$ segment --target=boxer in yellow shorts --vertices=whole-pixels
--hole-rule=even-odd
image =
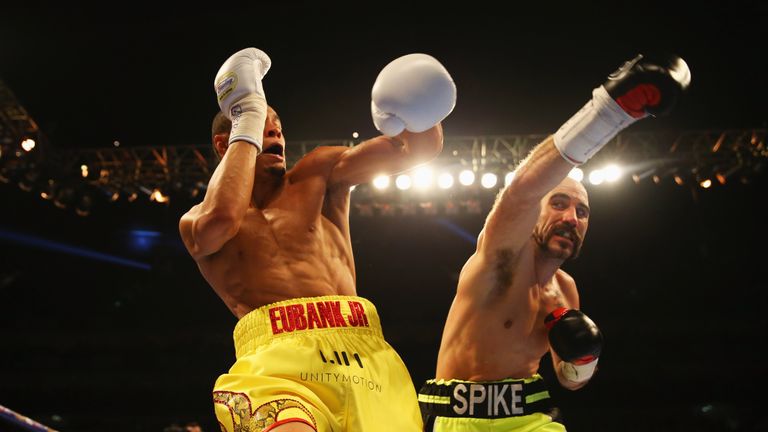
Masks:
[[[395,174],[431,160],[442,151],[443,139],[440,121],[452,111],[457,91],[449,74],[437,60],[425,54],[411,54],[394,60],[382,70],[373,86],[371,107],[374,124],[383,134],[353,146],[325,146],[314,149],[287,171],[282,123],[275,110],[267,105],[262,80],[272,62],[264,52],[249,47],[232,55],[221,67],[214,83],[221,112],[214,117],[212,136],[214,150],[221,159],[211,177],[203,201],[190,209],[180,220],[180,236],[207,281],[239,321],[235,328],[236,361],[229,373],[220,377],[214,388],[214,407],[223,431],[262,432],[371,432],[382,431],[417,432],[422,426],[414,387],[400,358],[383,339],[376,310],[371,303],[356,296],[356,275],[349,224],[351,186],[372,181],[375,176]]]
[[[367,299],[351,296],[326,296],[296,299],[270,304],[249,313],[237,323],[234,333],[237,360],[228,373],[218,378],[213,391],[216,414],[223,431],[268,431],[279,425],[291,422],[303,422],[318,431],[408,431],[420,422],[415,390],[407,370],[398,355],[383,338],[376,309]]]

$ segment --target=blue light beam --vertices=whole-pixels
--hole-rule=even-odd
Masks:
[[[151,270],[151,265],[144,263],[127,259],[112,255],[106,254],[91,250],[48,240],[43,238],[7,231],[0,229],[0,239],[9,241],[26,246],[34,247],[40,249],[62,253],[120,265],[145,270]]]

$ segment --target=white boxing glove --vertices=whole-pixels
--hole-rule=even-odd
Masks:
[[[218,103],[222,111],[232,122],[229,144],[238,141],[246,141],[256,146],[260,154],[262,148],[263,134],[267,113],[267,105],[261,81],[271,66],[271,61],[267,54],[255,48],[246,48],[230,56],[219,69],[214,82]]]
[[[372,89],[372,101],[371,105],[373,121],[377,129],[385,135],[392,136],[398,135],[405,129],[412,132],[423,132],[434,126],[450,114],[456,104],[456,87],[450,75],[441,63],[431,56],[424,54],[410,54],[398,58],[386,65],[379,74]]]

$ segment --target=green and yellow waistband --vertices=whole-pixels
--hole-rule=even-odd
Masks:
[[[552,408],[549,392],[541,376],[537,374],[527,379],[507,379],[499,381],[488,381],[478,382],[458,380],[429,380],[424,384],[419,392],[418,399],[423,416],[490,418],[499,418],[528,415],[537,412],[549,412]]]

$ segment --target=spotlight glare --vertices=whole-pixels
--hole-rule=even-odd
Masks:
[[[448,189],[452,187],[454,183],[454,179],[452,175],[450,173],[444,172],[446,173],[441,173],[438,177],[438,186],[442,189]]]
[[[505,187],[509,185],[511,183],[515,176],[515,172],[514,171],[510,171],[505,175],[504,182]]]
[[[406,190],[410,188],[412,182],[410,176],[405,174],[402,174],[396,177],[395,183],[396,187],[401,190]]]
[[[390,179],[389,177],[384,175],[380,175],[380,176],[375,177],[373,181],[373,184],[376,189],[381,190],[387,189],[390,183]]]
[[[462,185],[467,186],[469,186],[473,184],[475,180],[475,175],[473,171],[469,170],[463,170],[459,175],[459,181]]]
[[[568,177],[579,182],[583,181],[584,175],[584,174],[583,170],[577,167],[575,167],[569,172]]]
[[[169,197],[167,195],[163,195],[163,194],[159,189],[155,189],[151,194],[150,196],[150,200],[160,203],[165,203],[169,201]]]
[[[618,165],[612,164],[603,168],[604,175],[605,177],[605,181],[610,182],[615,182],[619,180],[622,175],[622,170]]]
[[[481,180],[481,184],[484,188],[489,189],[494,187],[497,183],[498,179],[495,173],[486,173],[482,175]]]
[[[592,171],[589,175],[589,182],[593,185],[598,185],[602,184],[605,180],[605,173],[602,169],[597,169]]]
[[[34,140],[32,139],[26,138],[28,139],[24,139],[21,143],[21,148],[28,152],[29,152],[35,148],[36,144]]]
[[[433,176],[432,169],[428,167],[420,167],[414,172],[413,177],[413,184],[415,188],[420,189],[425,189],[429,188],[432,184],[433,180]]]
[[[700,182],[700,186],[705,189],[706,189],[712,186],[712,182],[711,179],[706,179]]]

